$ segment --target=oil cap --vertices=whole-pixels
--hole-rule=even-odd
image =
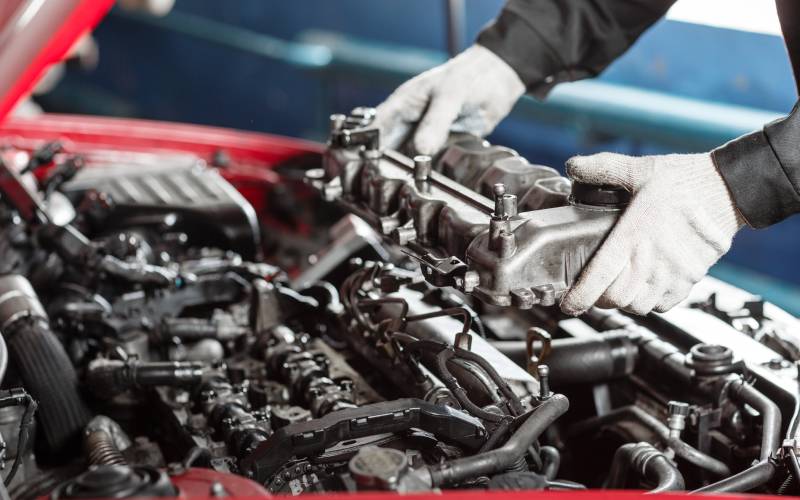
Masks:
[[[596,185],[573,181],[569,200],[571,205],[613,210],[613,209],[623,209],[630,202],[631,194],[626,190],[617,186],[601,185]]]
[[[408,470],[409,464],[405,453],[399,450],[374,446],[365,446],[359,450],[357,454],[349,461],[349,470],[360,489],[369,490],[394,490],[402,478]]]

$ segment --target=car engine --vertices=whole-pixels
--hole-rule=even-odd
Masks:
[[[283,203],[259,210],[225,178],[224,167],[209,165],[189,155],[88,158],[63,152],[58,143],[0,150],[0,437],[4,481],[12,498],[119,498],[149,496],[237,496],[370,491],[643,489],[653,491],[800,493],[798,442],[800,331],[796,318],[742,290],[710,277],[698,284],[685,302],[668,313],[637,317],[615,310],[594,309],[577,319],[560,314],[557,304],[628,202],[627,192],[570,182],[551,168],[531,164],[512,150],[469,136],[453,135],[444,150],[430,158],[381,148],[380,131],[370,126],[375,110],[359,107],[350,114],[331,116],[331,136],[325,154],[276,169]]]

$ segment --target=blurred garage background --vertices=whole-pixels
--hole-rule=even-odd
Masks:
[[[116,7],[94,34],[99,56],[95,64],[69,64],[62,80],[35,100],[47,111],[136,117],[216,125],[323,140],[329,114],[361,105],[376,105],[403,80],[445,60],[450,53],[466,46],[500,8],[503,0],[234,0],[178,0],[168,14],[161,16]],[[532,161],[560,168],[569,156],[609,150],[631,154],[706,151],[790,111],[797,96],[772,0],[682,0],[627,53],[598,79],[560,86],[544,104],[525,98],[489,140],[515,148]],[[735,240],[733,249],[712,273],[763,296],[800,315],[800,216],[763,231],[744,230]]]

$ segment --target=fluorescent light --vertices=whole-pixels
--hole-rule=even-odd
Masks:
[[[667,15],[668,19],[723,28],[760,33],[780,35],[781,31],[774,0],[679,0],[670,10]]]

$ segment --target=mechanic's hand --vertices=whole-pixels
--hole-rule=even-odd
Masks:
[[[507,114],[525,91],[525,86],[516,73],[510,66],[488,49],[479,45],[474,45],[444,64],[419,75],[403,84],[383,103],[377,108],[376,125],[381,129],[381,142],[384,147],[394,149],[401,145],[415,127],[413,146],[420,154],[432,154],[438,151],[446,141],[450,131],[471,133],[482,137],[490,133]]]
[[[730,247],[734,234],[745,224],[735,207],[727,187],[709,154],[676,155],[633,157],[609,153],[602,153],[592,156],[571,158],[567,163],[568,176],[587,183],[619,186],[632,193],[632,200],[610,233],[561,302],[562,311],[572,315],[581,314],[593,305],[604,308],[620,308],[642,316],[653,310],[664,313],[687,297],[692,287]]]

